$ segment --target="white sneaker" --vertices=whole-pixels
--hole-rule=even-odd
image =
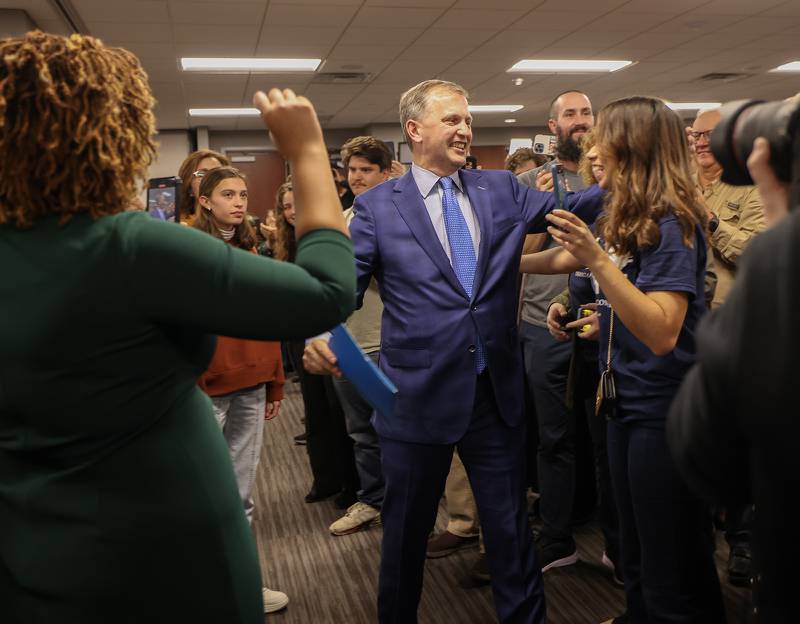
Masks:
[[[340,536],[350,534],[371,526],[380,526],[380,510],[361,502],[357,502],[348,508],[344,516],[330,525],[329,530],[334,535]]]
[[[264,613],[270,613],[278,611],[284,608],[288,605],[289,599],[285,593],[279,591],[271,590],[265,587],[262,590],[262,594]]]

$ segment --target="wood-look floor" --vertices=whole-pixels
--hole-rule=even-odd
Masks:
[[[265,424],[265,437],[255,492],[256,509],[254,526],[266,586],[286,592],[291,600],[287,609],[267,617],[267,621],[283,624],[371,624],[376,622],[376,596],[381,530],[374,528],[347,536],[333,537],[327,527],[342,514],[330,500],[308,505],[303,499],[311,484],[306,449],[293,443],[292,437],[301,432],[302,401],[297,384],[286,382],[287,395],[278,418]],[[548,621],[552,624],[593,624],[602,622],[624,611],[624,593],[613,586],[599,562],[602,551],[602,537],[596,526],[590,525],[575,531],[581,561],[577,565],[550,571],[545,575]],[[472,587],[466,574],[478,555],[477,549],[460,552],[445,558],[427,561],[424,588],[419,611],[419,624],[489,624],[497,622],[490,587]],[[729,623],[736,624],[748,623],[749,592],[723,583]],[[718,568],[722,579],[728,550],[720,536],[717,551]],[[436,530],[442,530],[446,524],[446,514],[440,509]]]

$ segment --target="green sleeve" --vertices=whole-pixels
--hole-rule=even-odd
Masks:
[[[280,262],[238,249],[204,233],[185,226],[162,222],[141,214],[133,214],[130,218],[122,219],[116,233],[120,238],[131,296],[131,305],[145,317],[153,321],[228,336],[266,340],[303,338],[321,333],[346,319],[355,306],[355,275],[352,242],[343,234],[333,230],[316,230],[305,235],[299,242],[295,264]]]
[[[558,295],[552,299],[548,305],[548,308],[557,303],[562,304],[568,311],[571,309],[569,291],[569,287],[562,292]]]

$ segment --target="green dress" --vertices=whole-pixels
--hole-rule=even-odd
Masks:
[[[61,227],[56,218],[43,219],[29,230],[0,226],[0,622],[76,624],[119,622],[263,623],[260,574],[253,536],[245,518],[225,441],[213,417],[210,401],[195,385],[213,354],[216,334],[268,340],[314,336],[346,318],[354,307],[355,277],[351,242],[332,229],[308,233],[299,243],[296,264],[280,263],[235,248],[196,230],[155,220],[142,213],[124,213],[95,220],[80,215]]]

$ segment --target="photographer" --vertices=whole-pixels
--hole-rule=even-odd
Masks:
[[[707,498],[726,505],[756,503],[752,539],[754,578],[753,599],[760,622],[781,624],[796,621],[793,597],[796,562],[800,556],[796,540],[788,539],[794,514],[789,510],[800,486],[800,460],[795,446],[800,429],[794,416],[800,409],[794,376],[797,349],[792,312],[800,307],[793,268],[800,262],[800,214],[788,215],[788,187],[779,181],[769,165],[770,147],[764,138],[755,141],[747,166],[763,197],[766,218],[770,226],[782,222],[753,241],[740,266],[739,273],[725,305],[703,322],[697,335],[697,364],[690,370],[672,406],[668,422],[668,436],[673,456],[687,483]]]

